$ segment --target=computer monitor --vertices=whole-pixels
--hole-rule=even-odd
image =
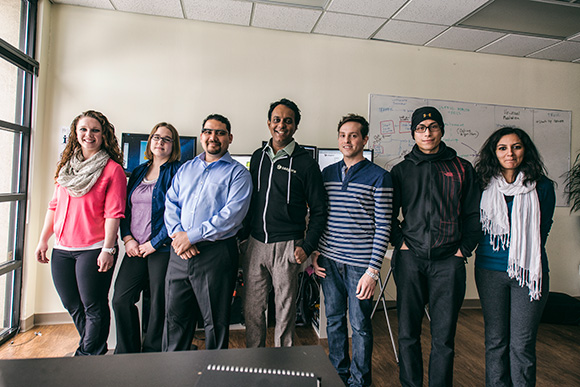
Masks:
[[[231,154],[231,157],[235,160],[239,162],[243,165],[249,170],[250,164],[251,155],[247,154]]]
[[[123,152],[123,166],[128,176],[137,166],[146,161],[145,156],[149,134],[133,133],[122,133],[122,138],[121,145]],[[193,159],[196,155],[197,138],[192,136],[180,136],[181,156],[181,161],[184,162]]]
[[[321,170],[330,165],[342,160],[343,156],[339,149],[335,148],[318,148],[318,162]],[[369,161],[373,162],[374,154],[373,150],[369,150],[365,149],[363,152],[363,156],[369,160]]]

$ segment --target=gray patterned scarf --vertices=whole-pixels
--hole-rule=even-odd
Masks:
[[[101,150],[97,153],[85,161],[81,150],[77,151],[65,165],[61,168],[57,182],[63,187],[67,189],[71,196],[76,197],[81,197],[90,191],[100,176],[110,157],[105,150]]]

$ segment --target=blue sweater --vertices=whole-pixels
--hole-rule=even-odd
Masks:
[[[166,193],[170,186],[173,177],[181,165],[180,161],[176,161],[171,163],[166,163],[160,166],[159,176],[153,191],[152,202],[151,236],[150,240],[153,247],[158,251],[169,251],[169,247],[171,240],[168,236],[164,222],[165,200]],[[120,228],[122,238],[131,234],[130,226],[131,224],[132,210],[131,197],[136,187],[141,183],[149,168],[151,162],[146,162],[136,167],[132,173],[127,186],[127,201],[126,205],[125,218],[121,219]]]
[[[390,237],[393,189],[391,177],[387,171],[365,159],[350,167],[343,179],[342,174],[345,167],[344,161],[340,161],[325,168],[322,173],[324,184],[328,194],[328,221],[319,245],[319,250],[322,255],[341,263],[380,270]]]
[[[552,182],[544,177],[537,182],[536,189],[540,205],[540,226],[541,246],[542,268],[544,272],[548,272],[548,262],[545,247],[546,241],[553,222],[553,217],[555,206],[555,191]],[[496,271],[507,271],[509,249],[503,249],[501,245],[499,251],[494,251],[490,241],[490,234],[485,234],[481,239],[475,253],[476,253],[475,266],[481,268]],[[513,197],[506,197],[506,201],[508,206],[508,213],[511,220],[511,214],[513,202]]]

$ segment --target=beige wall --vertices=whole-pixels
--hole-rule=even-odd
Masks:
[[[580,148],[580,65],[528,59],[522,59],[326,36],[291,33],[97,10],[52,4],[50,17],[43,20],[49,24],[49,41],[41,46],[46,52],[41,58],[41,85],[32,177],[35,192],[31,200],[27,265],[37,265],[31,256],[40,231],[40,224],[52,191],[52,176],[58,157],[58,140],[61,126],[67,126],[76,114],[90,108],[103,111],[115,125],[119,132],[146,132],[158,121],[165,120],[174,124],[183,135],[198,135],[202,118],[216,111],[227,116],[232,120],[234,139],[231,152],[249,153],[259,146],[262,139],[267,139],[266,114],[269,102],[284,97],[294,99],[302,109],[303,118],[296,136],[299,142],[326,147],[336,146],[335,126],[341,115],[349,112],[368,113],[368,93],[376,93],[573,111],[572,152]],[[558,208],[548,247],[552,272],[552,290],[580,296],[578,217],[569,215],[567,208]],[[53,287],[48,267],[41,267],[28,280],[36,283],[35,301],[27,303],[26,314],[63,311]],[[473,277],[473,265],[469,263],[467,298],[477,298]]]

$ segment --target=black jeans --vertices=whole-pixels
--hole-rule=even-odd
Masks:
[[[182,260],[172,248],[166,278],[166,315],[162,346],[162,351],[181,351],[190,349],[194,334],[196,315],[198,310],[204,323],[206,349],[227,349],[229,342],[229,325],[232,299],[238,265],[238,251],[236,239],[232,238],[226,240],[213,242],[204,242],[196,244],[200,253],[190,259]]]
[[[170,254],[168,250],[167,252],[155,252],[146,257],[131,257],[125,255],[120,267],[115,284],[115,290],[113,298],[113,306],[116,322],[117,342],[116,353],[160,352],[165,315],[165,280]],[[150,307],[147,325],[147,331],[144,335],[142,344],[141,337],[141,328],[139,314],[136,304],[139,300],[142,293],[148,287],[150,291]]]
[[[107,342],[110,325],[110,313],[108,295],[114,270],[114,266],[106,272],[102,273],[98,271],[97,259],[102,249],[72,251],[54,249],[52,254],[51,267],[54,284],[64,306],[72,317],[76,328],[80,336],[79,346],[74,355],[101,355],[107,352]],[[116,261],[118,253],[114,253],[114,260]]]
[[[429,386],[453,386],[454,342],[458,315],[465,295],[466,285],[465,259],[455,256],[434,260],[419,257],[409,250],[397,250],[392,261],[393,273],[397,288],[397,308],[399,325],[400,381],[403,386],[423,386],[423,366],[420,337],[425,304],[429,304],[429,311],[431,319],[430,329],[432,338],[429,366]]]

